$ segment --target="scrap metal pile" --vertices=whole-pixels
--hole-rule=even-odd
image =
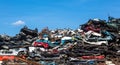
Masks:
[[[0,35],[0,48],[1,50],[6,49],[23,48],[27,49],[26,50],[19,52],[16,55],[20,57],[23,57],[28,60],[35,61],[43,65],[65,65],[97,65],[97,63],[102,62],[106,62],[106,65],[110,65],[108,64],[107,64],[107,60],[113,61],[112,60],[113,58],[117,58],[119,60],[115,60],[119,63],[120,63],[120,25],[120,18],[117,18],[109,17],[109,19],[107,23],[105,20],[97,19],[91,19],[86,23],[82,25],[79,26],[81,27],[75,30],[69,29],[62,29],[50,30],[47,28],[45,28],[40,32],[39,33],[37,28],[34,30],[30,29],[26,26],[23,27],[20,31],[20,33],[13,37],[6,35]],[[114,65],[115,62],[114,62],[110,64],[113,65]],[[1,52],[0,50],[0,53],[2,56]]]

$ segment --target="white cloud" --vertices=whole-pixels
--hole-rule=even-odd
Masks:
[[[26,23],[24,21],[20,20],[17,21],[11,24],[17,26],[24,25]]]

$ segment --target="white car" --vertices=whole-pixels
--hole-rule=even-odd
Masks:
[[[96,41],[92,42],[84,40],[85,44],[86,43],[97,45],[108,45],[108,41]]]
[[[106,40],[99,40],[97,39],[101,38],[101,34],[91,31],[87,31],[89,32],[85,33],[85,38],[83,38],[83,40],[85,43],[97,45],[108,45],[108,41]],[[92,35],[96,37],[93,37],[91,38]],[[89,40],[91,39],[92,41]]]
[[[12,55],[16,56],[20,53],[22,53],[20,52],[26,53],[27,49],[25,48],[14,48],[16,49],[12,49],[6,50],[7,49],[0,50],[0,55]]]

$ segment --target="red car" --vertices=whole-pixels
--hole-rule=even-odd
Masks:
[[[35,42],[34,41],[33,46],[37,47],[41,47],[48,48],[49,47],[48,43],[42,42]]]
[[[14,60],[15,58],[15,56],[9,55],[2,55],[4,56],[0,56],[0,61],[7,60]]]
[[[97,59],[101,60],[105,58],[105,56],[104,55],[101,55],[97,56],[82,56],[83,59]]]

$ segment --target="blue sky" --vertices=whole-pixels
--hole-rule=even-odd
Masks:
[[[108,14],[114,17],[119,18],[120,18],[120,0],[0,0],[0,34],[6,34],[12,36],[13,36],[18,33],[19,33],[20,29],[25,25],[32,29],[37,28],[38,28],[39,32],[42,28],[47,27],[49,27],[49,29],[64,28],[70,28],[74,29],[78,28],[80,24],[86,23],[89,19],[98,18],[107,20]]]

